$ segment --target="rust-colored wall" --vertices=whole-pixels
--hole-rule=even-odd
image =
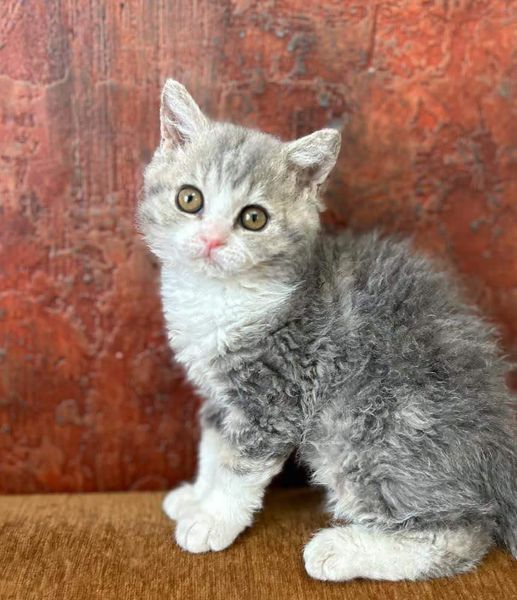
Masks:
[[[0,490],[7,491],[124,489],[162,487],[192,473],[197,402],[172,363],[162,335],[162,322],[155,286],[156,269],[133,230],[133,213],[143,167],[158,140],[158,96],[166,75],[183,80],[209,113],[291,138],[328,124],[343,124],[344,140],[339,166],[329,190],[330,220],[362,230],[379,224],[386,230],[413,233],[418,246],[447,259],[465,275],[470,292],[502,330],[506,350],[517,358],[517,250],[515,124],[515,71],[510,58],[517,45],[509,1],[325,1],[279,0],[120,2],[76,0],[57,2],[4,0],[0,13]]]

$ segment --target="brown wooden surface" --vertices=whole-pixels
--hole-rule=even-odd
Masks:
[[[511,61],[517,43],[512,1],[499,0],[443,1],[253,0],[131,2],[2,0],[0,14],[0,490],[12,492],[159,488],[185,477],[193,470],[196,401],[171,361],[165,342],[155,284],[156,269],[133,229],[133,215],[143,167],[158,140],[158,97],[165,76],[182,80],[211,115],[257,127],[290,138],[327,125],[344,127],[342,154],[329,191],[330,221],[363,230],[379,225],[386,230],[413,234],[418,247],[443,257],[465,275],[471,295],[501,328],[506,352],[517,358],[517,250],[515,124],[515,66]]]
[[[360,580],[343,583],[326,583],[310,579],[303,569],[302,548],[317,528],[325,525],[326,519],[319,509],[321,499],[314,491],[296,489],[273,492],[267,496],[265,508],[252,528],[248,530],[228,549],[223,552],[193,555],[179,549],[172,539],[173,525],[160,511],[161,493],[26,496],[22,497],[0,497],[2,524],[0,531],[0,597],[4,600],[134,600],[450,600],[510,600],[517,597],[517,568],[509,554],[499,549],[492,550],[476,571],[459,576],[422,582],[383,582]]]

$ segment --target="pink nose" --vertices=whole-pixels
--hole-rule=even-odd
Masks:
[[[223,237],[219,236],[201,236],[201,240],[204,242],[204,246],[206,254],[210,255],[211,251],[215,249],[224,245],[226,241]]]

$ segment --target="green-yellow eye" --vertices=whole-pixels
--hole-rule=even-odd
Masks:
[[[197,213],[203,206],[203,196],[200,190],[192,186],[185,186],[180,189],[176,198],[176,203],[179,209],[188,213]]]
[[[258,206],[246,206],[242,211],[240,215],[240,222],[243,227],[249,230],[258,231],[264,228],[268,220],[268,215],[266,211],[262,208]]]

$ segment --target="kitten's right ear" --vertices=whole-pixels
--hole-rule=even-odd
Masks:
[[[332,129],[322,129],[313,133],[286,144],[287,154],[288,161],[299,171],[305,181],[320,184],[326,179],[336,162],[339,153],[341,141],[341,135],[339,131]]]
[[[171,149],[189,142],[208,126],[209,121],[183,85],[172,79],[168,79],[163,88],[161,98],[160,118],[161,128],[161,148]]]

